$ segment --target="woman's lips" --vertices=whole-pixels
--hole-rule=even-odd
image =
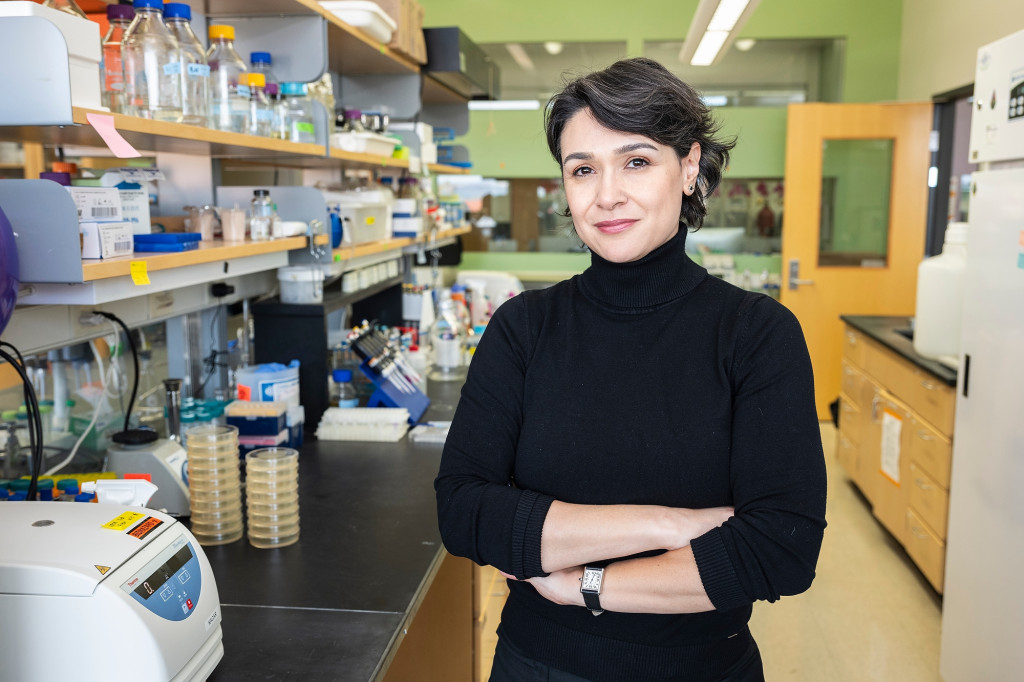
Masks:
[[[627,229],[638,220],[632,219],[619,219],[617,220],[602,221],[595,224],[596,228],[605,233],[609,233],[611,234],[621,232]]]

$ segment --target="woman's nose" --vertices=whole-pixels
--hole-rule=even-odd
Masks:
[[[619,178],[613,173],[606,173],[601,176],[598,192],[597,203],[599,208],[610,210],[626,202],[626,196]]]

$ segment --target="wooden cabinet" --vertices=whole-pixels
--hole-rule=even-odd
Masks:
[[[494,652],[497,642],[497,628],[508,593],[506,579],[492,566],[474,566],[474,581],[475,585],[474,598],[474,679],[478,682],[483,682],[489,679]]]
[[[955,402],[955,388],[848,324],[844,336],[837,460],[868,500],[877,519],[902,545],[935,589],[942,592]]]

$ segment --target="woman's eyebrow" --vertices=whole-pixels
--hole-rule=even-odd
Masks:
[[[652,144],[644,142],[639,142],[625,145],[614,150],[615,155],[623,155],[641,149],[648,149],[657,152],[657,148]],[[593,154],[586,152],[574,152],[563,157],[563,164],[571,160],[579,159],[580,160],[589,160],[593,158]]]

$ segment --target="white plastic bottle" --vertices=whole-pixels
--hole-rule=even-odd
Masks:
[[[184,3],[166,3],[163,10],[165,23],[169,31],[178,41],[182,53],[183,71],[183,123],[205,127],[209,125],[210,71],[207,61],[205,49],[191,28],[191,7]]]
[[[958,359],[960,352],[964,280],[967,249],[968,227],[966,223],[950,223],[946,230],[942,254],[923,260],[918,269],[918,283],[913,345],[916,351],[923,356],[934,359],[947,358]]]
[[[181,53],[177,41],[164,24],[162,16],[163,0],[134,0],[135,19],[124,34],[122,57],[124,72],[125,114],[162,121],[179,122],[182,116],[182,82],[183,74]]]

